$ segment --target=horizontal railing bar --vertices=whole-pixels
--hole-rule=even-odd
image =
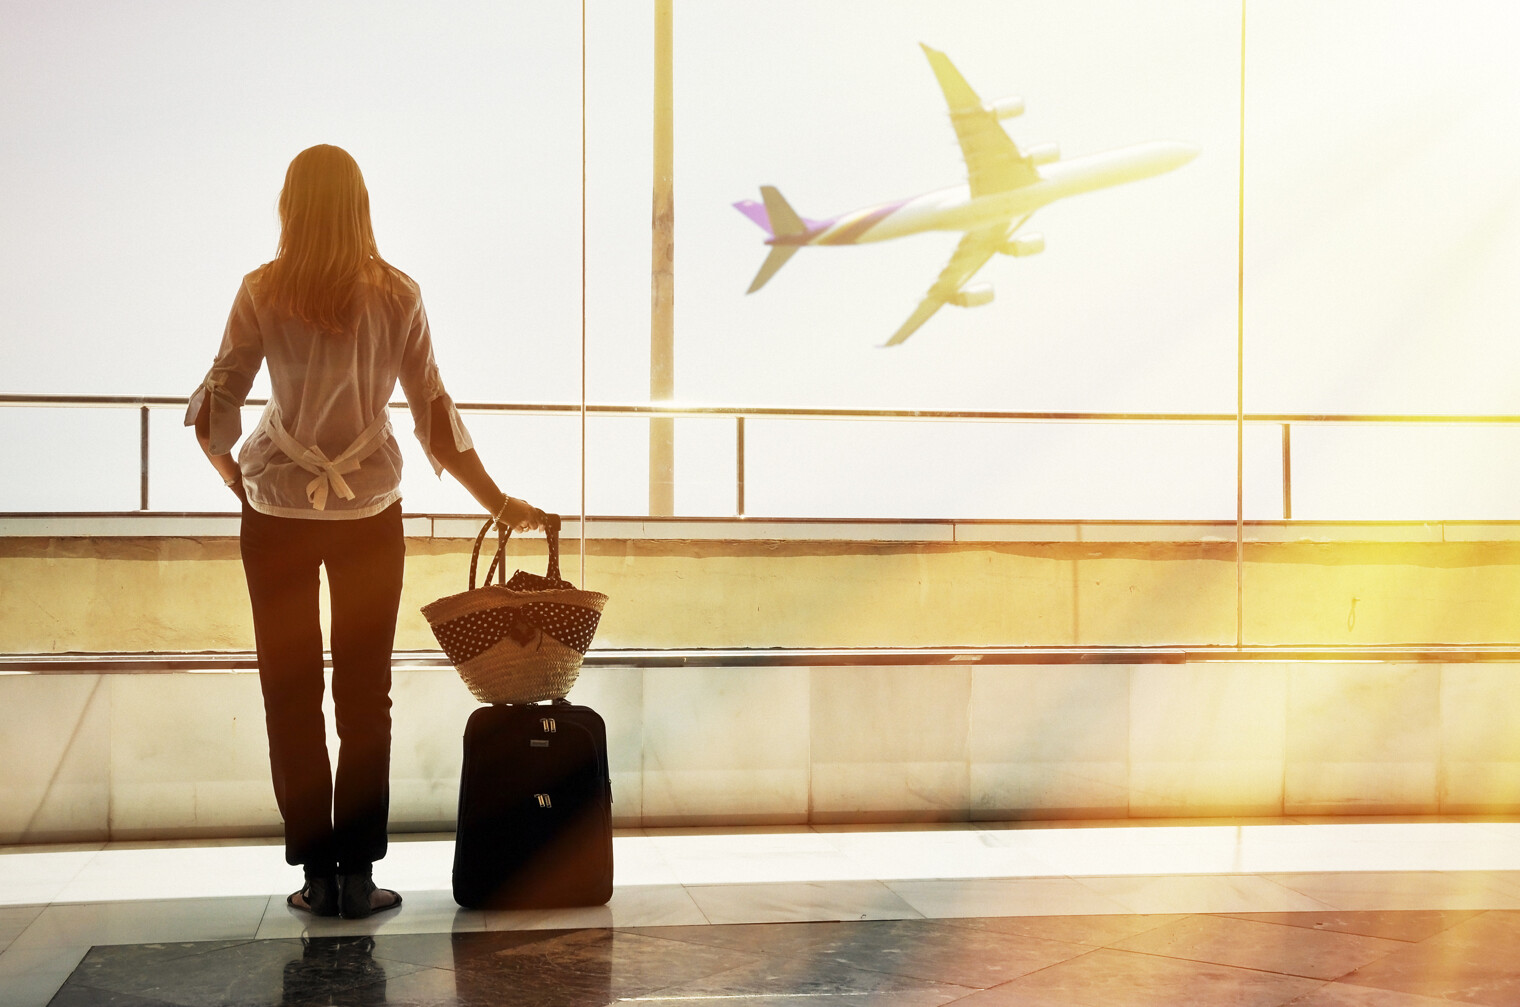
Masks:
[[[808,667],[1133,664],[1180,664],[1222,662],[1339,663],[1520,663],[1520,643],[1480,645],[1402,645],[1308,646],[1220,645],[1135,647],[1113,646],[998,648],[956,647],[918,648],[754,648],[591,649],[583,666],[613,668],[721,667]],[[251,650],[167,653],[0,654],[0,674],[136,674],[253,671],[258,661]],[[397,670],[449,670],[453,666],[440,651],[396,651],[392,663]]]
[[[189,403],[187,397],[126,395],[90,395],[30,393],[2,393],[0,397],[0,406],[33,407],[131,408],[142,407],[186,407]]]
[[[702,525],[893,526],[1090,526],[1098,528],[1121,527],[1191,527],[1233,530],[1238,522],[1232,518],[1070,518],[900,517],[812,516],[694,515],[591,514],[586,517],[586,524]],[[1505,527],[1520,524],[1519,518],[1299,519],[1246,518],[1243,525],[1248,528],[1360,527],[1383,528],[1418,528],[1436,526],[1478,527],[1483,526]],[[223,511],[118,510],[108,511],[0,511],[0,518],[39,520],[54,518],[75,520],[96,519],[176,520],[221,519],[238,513],[235,505]],[[480,513],[415,511],[403,511],[403,518],[439,521],[482,521]],[[563,515],[572,532],[580,520],[576,514]]]
[[[663,403],[587,404],[588,414],[615,417],[703,417],[848,420],[944,420],[977,421],[1236,423],[1235,413],[951,410],[925,409],[811,408],[764,406],[731,406]],[[1253,423],[1315,423],[1520,424],[1520,414],[1404,414],[1246,413],[1244,420]],[[157,396],[28,394],[0,393],[0,406],[23,407],[73,407],[86,408],[187,407],[187,397]],[[460,401],[455,406],[466,412],[539,415],[580,414],[580,403],[513,403]],[[247,399],[247,407],[263,407],[266,399]],[[388,403],[392,409],[406,409],[406,402]]]

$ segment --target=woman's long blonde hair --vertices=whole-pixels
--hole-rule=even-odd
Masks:
[[[352,330],[351,304],[357,284],[368,271],[377,269],[388,281],[393,270],[378,254],[371,223],[368,192],[358,165],[349,153],[336,146],[323,144],[304,149],[290,163],[278,203],[281,232],[276,258],[266,266],[262,283],[268,302],[320,329],[338,334]]]

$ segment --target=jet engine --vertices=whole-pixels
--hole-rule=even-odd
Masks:
[[[1030,256],[1042,252],[1045,247],[1045,241],[1042,234],[1034,233],[1018,237],[1012,238],[999,247],[999,251],[1004,254],[1016,257]]]
[[[1020,97],[1004,97],[984,106],[986,110],[992,113],[1000,120],[1020,116],[1025,110],[1024,100]]]
[[[1048,143],[1033,146],[1024,152],[1027,159],[1036,166],[1047,164],[1059,160],[1060,156],[1059,144]]]
[[[994,297],[993,287],[987,282],[966,287],[949,296],[946,301],[950,304],[962,307],[971,307],[984,305],[990,303]]]

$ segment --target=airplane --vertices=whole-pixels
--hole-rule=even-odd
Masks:
[[[1042,252],[1046,244],[1040,234],[1017,235],[1034,211],[1059,199],[1163,174],[1190,162],[1198,153],[1196,146],[1170,141],[1154,141],[1062,161],[1057,145],[1046,144],[1021,150],[1004,130],[1000,121],[1023,114],[1024,101],[1009,97],[985,105],[944,53],[921,44],[947,102],[952,123],[967,166],[968,183],[903,200],[875,205],[819,221],[799,216],[774,186],[760,186],[762,201],[742,200],[732,205],[767,232],[770,251],[746,293],[758,292],[801,247],[847,245],[887,240],[935,230],[965,231],[949,262],[907,321],[882,346],[900,345],[946,303],[969,308],[992,302],[991,284],[966,284],[997,252],[1018,258]]]

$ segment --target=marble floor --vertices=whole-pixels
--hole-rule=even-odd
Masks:
[[[0,1005],[437,1004],[905,1005],[1329,1005],[1520,1004],[1520,821],[1274,820],[1266,821],[835,827],[624,831],[615,836],[616,892],[607,906],[551,911],[479,912],[457,909],[449,894],[451,836],[396,836],[376,879],[406,895],[402,909],[362,921],[311,918],[286,908],[283,895],[300,883],[275,843],[252,840],[0,848]]]

